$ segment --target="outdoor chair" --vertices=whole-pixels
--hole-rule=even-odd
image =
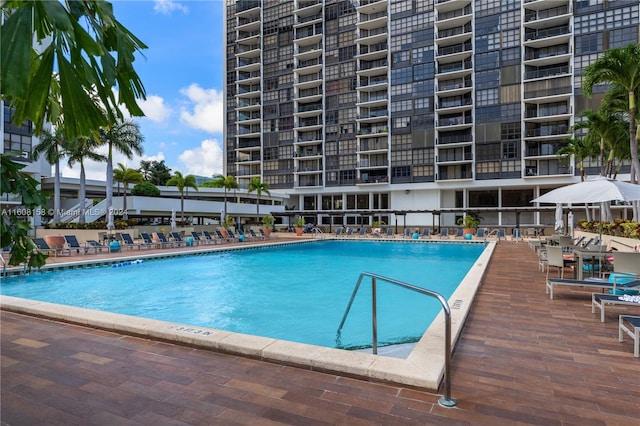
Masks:
[[[101,252],[102,252],[103,249],[108,251],[109,253],[109,246],[101,243],[99,241],[93,240],[87,240],[85,243],[87,247],[94,247]]]
[[[151,247],[151,245],[144,243],[135,243],[133,239],[130,234],[126,233],[121,233],[121,235],[122,241],[121,246],[128,249],[132,249],[136,247],[137,247],[139,251],[143,246],[147,247]]]
[[[640,357],[640,316],[620,315],[619,318],[619,342],[623,343],[623,335],[626,334],[631,337],[634,343],[634,357]]]
[[[570,266],[576,266],[576,261],[572,259],[566,258],[561,246],[547,246],[546,250],[547,278],[547,282],[549,279],[549,275],[550,267],[555,267],[558,271],[558,278],[564,278],[564,268]]]
[[[33,238],[32,242],[33,241],[38,251],[45,254],[50,255],[52,252],[55,258],[59,254],[64,254],[65,252],[69,255],[71,254],[71,250],[67,248],[52,248],[49,246],[44,238]]]
[[[430,238],[430,229],[428,228],[424,228],[422,234],[422,238]]]
[[[249,229],[249,233],[254,240],[260,239],[263,240],[265,239],[265,237],[261,235],[257,235],[253,229]]]
[[[158,232],[154,233],[156,238],[164,245],[162,246],[169,246],[174,247],[182,245],[183,243],[179,241],[170,241],[163,232]]]
[[[611,294],[604,294],[592,293],[592,313],[596,313],[596,308],[600,309],[600,321],[605,323],[605,307],[608,305],[615,306],[613,305],[626,306],[635,306],[636,308],[640,308],[640,296]]]
[[[609,281],[590,279],[585,280],[549,278],[546,284],[546,292],[550,295],[550,299],[553,299],[554,292],[554,288],[558,286],[566,286],[581,287],[595,290],[599,290],[600,293],[604,293],[607,289],[613,292],[614,294],[621,290],[625,291],[633,289],[640,289],[640,280],[636,279],[633,281],[624,281],[616,279]]]
[[[78,253],[82,252],[83,255],[89,252],[93,251],[94,254],[97,254],[98,250],[98,247],[85,246],[81,246],[75,235],[65,235],[64,238],[66,242],[69,249],[74,250]]]
[[[219,241],[222,242],[232,242],[233,240],[227,236],[224,235],[221,230],[215,230],[215,232]]]
[[[449,238],[449,229],[447,228],[441,228],[440,234],[440,238]]]

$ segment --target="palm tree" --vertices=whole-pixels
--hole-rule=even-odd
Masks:
[[[170,178],[166,183],[167,186],[176,186],[180,193],[181,205],[181,221],[185,222],[184,221],[184,191],[186,187],[188,193],[188,188],[192,188],[198,191],[195,176],[190,174],[185,176],[183,176],[181,172],[176,171],[173,177]]]
[[[230,176],[217,176],[212,182],[212,186],[216,188],[224,188],[224,216],[227,216],[227,190],[238,188],[238,184],[233,176],[229,175]]]
[[[629,115],[629,142],[631,158],[631,183],[637,183],[640,176],[640,161],[638,157],[638,141],[636,137],[636,119],[637,105],[636,95],[640,87],[640,45],[633,43],[624,48],[617,48],[606,51],[603,56],[592,63],[585,68],[583,74],[584,79],[582,88],[587,97],[592,95],[594,86],[601,83],[606,83],[625,91],[628,102],[628,108],[625,112]],[[634,202],[634,221],[638,221],[640,217],[640,203]]]
[[[597,156],[597,145],[594,146],[593,142],[583,137],[579,138],[572,138],[565,140],[566,145],[559,149],[556,154],[561,157],[561,161],[568,162],[569,156],[573,155],[576,166],[580,171],[581,178],[582,182],[586,179],[586,175],[584,167],[584,160]],[[587,221],[591,221],[591,211],[587,203],[585,206],[586,217]]]
[[[600,174],[603,176],[610,176],[611,166],[605,158],[609,159],[612,148],[619,139],[620,135],[626,135],[626,130],[628,123],[618,114],[602,108],[597,111],[589,110],[585,110],[578,115],[588,120],[579,122],[574,125],[574,130],[587,130],[587,134],[585,137],[585,142],[599,147],[598,157],[601,169]]]
[[[113,186],[114,173],[113,166],[113,149],[125,155],[126,159],[132,159],[134,153],[138,155],[142,155],[143,151],[142,145],[144,138],[140,133],[139,125],[131,120],[125,120],[99,130],[99,137],[101,144],[108,146],[106,176],[107,176],[106,189],[106,194],[107,212],[112,208]]]
[[[118,167],[113,172],[113,179],[117,182],[122,183],[124,188],[123,201],[123,219],[128,219],[127,206],[127,193],[129,184],[136,184],[141,183],[144,181],[142,173],[135,169],[127,168],[123,163],[118,163]]]
[[[63,148],[65,142],[64,133],[59,125],[52,133],[49,129],[44,129],[40,137],[40,141],[37,146],[33,149],[33,156],[36,161],[42,154],[50,165],[54,165],[55,170],[54,183],[54,212],[52,222],[56,223],[60,221],[61,202],[60,173],[60,161],[64,155]]]
[[[80,164],[80,192],[79,196],[81,205],[79,219],[79,223],[85,223],[85,209],[86,187],[86,181],[84,163],[85,159],[96,161],[105,161],[106,157],[93,151],[99,146],[94,138],[81,137],[73,140],[67,143],[65,152],[67,156],[69,167],[72,167],[76,163]]]
[[[257,199],[256,203],[257,207],[257,224],[260,221],[259,212],[260,199],[263,192],[270,196],[269,188],[269,184],[261,181],[260,177],[254,177],[250,179],[248,186],[248,193],[256,191],[257,195]]]

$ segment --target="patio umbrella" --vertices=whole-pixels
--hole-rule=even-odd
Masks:
[[[556,204],[555,219],[555,223],[554,228],[555,232],[559,234],[563,232],[564,225],[562,204],[558,203]]]
[[[174,231],[177,226],[176,221],[176,213],[175,209],[172,209],[171,218],[171,227],[172,231],[173,229]]]
[[[640,200],[640,185],[618,181],[601,176],[597,176],[579,183],[565,186],[551,191],[543,195],[532,200],[531,202],[548,203],[598,203],[614,201],[633,201]]]
[[[106,226],[108,230],[113,230],[115,227],[114,222],[114,218],[113,209],[111,208],[109,208],[108,217],[108,221]]]
[[[558,188],[532,200],[531,202],[546,203],[570,203],[574,204],[587,203],[602,203],[614,201],[635,201],[640,200],[640,185],[619,181],[602,176],[595,176],[582,182]],[[602,241],[602,220],[600,220],[599,234]],[[602,207],[600,210],[600,219],[602,219]]]

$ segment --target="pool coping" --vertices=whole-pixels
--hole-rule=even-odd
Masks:
[[[372,380],[392,383],[436,391],[444,374],[444,312],[441,311],[406,358],[394,358],[354,351],[318,346],[208,328],[105,312],[1,295],[0,300],[0,309],[18,313],[51,319],[90,327],[221,352],[246,356],[266,361]],[[496,245],[496,241],[486,241],[486,247],[448,300],[451,310],[451,332],[453,349],[460,335],[472,304]],[[159,255],[163,257],[200,254],[197,252],[173,252]],[[205,250],[208,252],[253,248],[249,246]],[[121,263],[126,258],[108,259],[101,263]],[[274,245],[308,243],[314,240],[307,241],[275,243]],[[65,264],[58,264],[56,269],[64,269]],[[264,243],[252,247],[265,247]]]

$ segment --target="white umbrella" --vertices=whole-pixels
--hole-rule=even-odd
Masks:
[[[543,195],[532,200],[531,202],[548,203],[597,203],[608,202],[616,200],[621,201],[633,201],[640,200],[640,185],[623,182],[611,179],[601,176],[597,176],[579,183],[565,186],[551,191]]]
[[[604,203],[614,201],[633,201],[640,200],[640,185],[623,182],[601,176],[595,176],[577,184],[573,184],[558,188],[532,200],[531,202],[546,203],[570,203],[574,204],[587,203]],[[602,207],[600,210],[600,225],[599,234],[602,241]]]
[[[174,230],[175,230],[177,226],[176,219],[176,213],[175,209],[172,209],[171,218],[171,229]]]
[[[114,220],[113,208],[109,208],[108,217],[108,222],[106,226],[108,230],[112,230],[115,229]]]
[[[563,212],[562,204],[557,202],[556,206],[555,219],[555,223],[554,228],[556,233],[558,234],[562,233],[564,227]]]

